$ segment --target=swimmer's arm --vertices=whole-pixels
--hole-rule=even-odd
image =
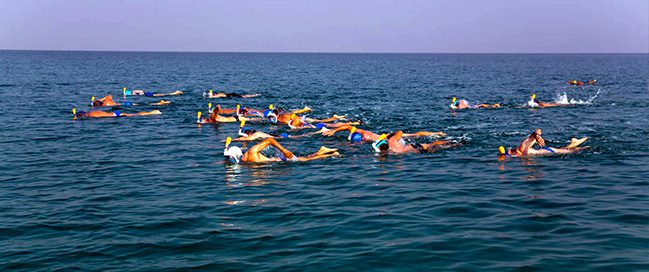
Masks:
[[[261,96],[261,94],[245,94],[243,95],[242,96],[242,97],[247,98],[249,98]]]
[[[304,107],[303,109],[295,110],[290,113],[292,113],[297,114],[295,115],[311,112],[312,110],[312,109],[308,107]]]
[[[405,138],[412,137],[419,137],[434,136],[438,136],[442,137],[447,136],[444,132],[432,132],[420,131],[415,133],[409,134],[404,134],[401,136]]]
[[[281,152],[282,152],[285,158],[290,159],[294,158],[295,156],[293,153],[286,149],[278,143],[275,139],[271,138],[269,138],[264,140],[258,144],[252,147],[248,152],[252,152],[253,153],[258,154],[263,150],[269,146],[273,146]]]
[[[140,112],[136,114],[122,114],[120,115],[127,116],[132,116],[137,115],[141,116],[150,115],[160,115],[162,114],[161,111],[157,110],[151,110],[153,111],[145,112]]]
[[[332,136],[337,132],[343,131],[347,130],[347,131],[351,130],[351,125],[346,124],[339,127],[326,131],[322,132],[322,135],[327,136]]]

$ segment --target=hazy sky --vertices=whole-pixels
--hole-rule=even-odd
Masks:
[[[0,49],[107,50],[150,51],[244,51],[267,52],[649,52],[649,0],[465,0],[431,1],[333,0],[312,1],[282,0],[275,1],[263,0],[202,1],[198,0],[142,1],[103,0],[0,0]]]

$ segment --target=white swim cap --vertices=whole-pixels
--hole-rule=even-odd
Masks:
[[[239,163],[241,159],[243,154],[241,149],[240,148],[236,146],[232,146],[224,150],[224,151],[223,155],[228,158],[229,158],[230,161],[234,163]]]

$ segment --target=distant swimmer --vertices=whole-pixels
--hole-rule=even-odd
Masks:
[[[373,142],[379,139],[379,135],[370,131],[356,128],[355,126],[346,124],[336,128],[332,129],[325,129],[322,131],[322,135],[329,137],[340,131],[349,131],[348,140],[354,142]],[[442,132],[432,132],[420,131],[415,133],[409,134],[402,134],[402,137],[406,138],[411,137],[443,136],[446,136],[446,134]]]
[[[210,90],[202,95],[206,98],[251,98],[260,96],[262,94],[248,94],[228,93],[222,92],[214,93],[213,90]]]
[[[253,163],[263,163],[287,161],[308,161],[332,157],[341,155],[335,149],[327,148],[323,146],[316,152],[310,155],[303,157],[296,156],[290,151],[281,146],[276,140],[271,138],[263,140],[263,141],[253,146],[244,153],[238,146],[230,146],[232,139],[228,137],[225,144],[224,157],[233,163],[240,163],[244,162]],[[279,156],[270,158],[263,155],[262,151],[271,145],[281,152]]]
[[[460,146],[464,144],[463,142],[456,142],[448,140],[437,141],[427,144],[413,143],[415,144],[407,144],[402,141],[403,131],[398,131],[389,135],[383,134],[375,141],[371,144],[374,151],[378,153],[394,153],[398,154],[405,153],[431,153],[447,148],[452,148]]]
[[[589,80],[588,83],[590,85],[596,85],[597,84],[597,80],[593,79],[594,80]]]
[[[537,98],[536,94],[532,94],[529,101],[527,102],[527,106],[530,107],[534,107],[539,108],[537,107],[544,108],[549,107],[566,106],[570,106],[570,104],[559,103],[555,102],[543,102],[537,99]]]
[[[173,96],[182,95],[183,93],[184,92],[178,90],[173,92],[167,93],[160,93],[148,92],[141,90],[127,90],[127,88],[123,88],[123,95],[124,97],[129,96],[139,96],[152,97]]]
[[[115,111],[111,112],[96,110],[92,110],[88,112],[80,111],[76,111],[76,108],[73,108],[72,111],[74,119],[83,117],[92,118],[120,117],[142,116],[151,115],[158,115],[163,114],[158,110],[154,110],[147,112],[140,112],[131,114],[127,113],[123,113],[120,111]]]
[[[139,104],[131,102],[127,102],[127,101],[120,103],[115,102],[113,99],[112,95],[108,95],[100,99],[95,99],[94,95],[91,99],[92,103],[90,104],[94,107],[105,107],[126,106],[135,106],[139,105]],[[152,103],[148,103],[148,105],[167,105],[171,103],[171,102],[165,100],[161,100],[158,102]]]
[[[483,108],[498,108],[502,106],[498,103],[494,104],[471,104],[466,100],[463,99],[459,100],[455,97],[452,98],[452,103],[450,104],[450,108],[454,110],[457,109],[464,109],[468,108],[472,109]]]
[[[545,141],[542,137],[542,131],[540,128],[535,130],[532,134],[522,141],[518,148],[506,150],[503,146],[499,146],[499,152],[501,156],[514,157],[518,157],[535,156],[544,155],[567,154],[574,153],[589,148],[588,146],[584,147],[579,146],[589,138],[585,137],[580,139],[572,138],[570,144],[561,148],[552,148],[546,146]],[[531,148],[537,143],[542,149],[535,149]]]
[[[575,80],[572,80],[568,81],[569,86],[570,85],[579,86],[583,86],[584,84],[584,82]]]

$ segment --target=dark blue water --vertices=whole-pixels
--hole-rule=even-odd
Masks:
[[[359,270],[616,271],[649,270],[649,90],[649,55],[485,55],[405,54],[238,54],[188,53],[29,52],[2,51],[0,61],[0,270],[47,271],[150,271],[163,270],[294,271]],[[196,110],[205,110],[207,101],[200,96],[207,88],[264,95],[250,100],[220,100],[223,106],[232,107],[238,102],[251,107],[266,107],[269,103],[288,108],[313,107],[315,117],[338,113],[366,121],[365,129],[383,133],[393,130],[444,130],[452,138],[466,137],[465,147],[433,153],[375,157],[368,145],[349,145],[345,133],[332,138],[317,136],[281,142],[298,155],[307,155],[322,145],[341,149],[342,157],[306,163],[226,166],[222,160],[223,138],[236,134],[237,124],[195,126]],[[185,95],[171,98],[173,105],[159,108],[164,114],[150,117],[71,121],[70,108],[87,109],[92,95],[118,94],[125,87],[155,91],[185,90]],[[498,161],[497,146],[515,146],[535,128],[542,128],[549,146],[562,146],[572,137],[588,136],[591,149],[576,155]],[[565,91],[569,99],[586,101],[599,90],[599,95],[589,103],[566,107],[535,110],[519,108],[533,91],[546,101]],[[503,109],[450,112],[447,107],[453,95],[474,102],[505,103]],[[599,87],[568,88],[564,81],[598,79]],[[269,132],[279,129],[265,124],[252,127]],[[136,102],[153,101],[137,97]]]

